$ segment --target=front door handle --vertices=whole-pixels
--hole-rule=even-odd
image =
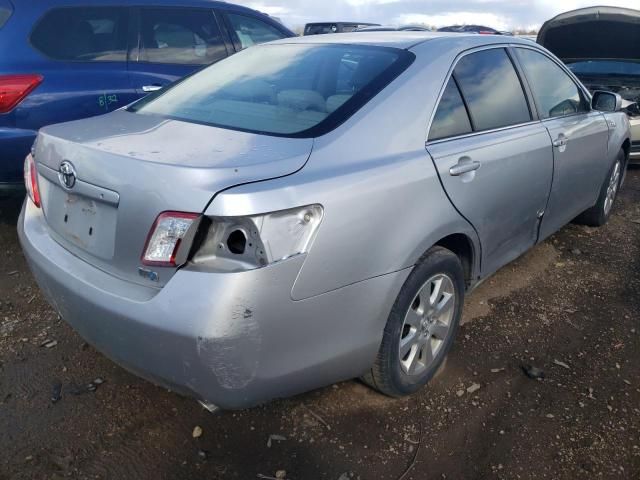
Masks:
[[[142,86],[142,91],[146,93],[154,92],[159,90],[163,88],[161,85],[145,85],[147,86]]]
[[[450,168],[449,172],[451,176],[460,176],[466,173],[468,173],[479,169],[482,163],[478,161],[463,161],[463,159],[460,159],[460,162],[456,165]]]

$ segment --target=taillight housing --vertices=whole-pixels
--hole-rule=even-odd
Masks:
[[[28,196],[35,206],[39,208],[41,205],[41,198],[38,185],[37,173],[35,161],[33,156],[30,153],[26,158],[24,164],[24,181]]]
[[[41,84],[43,77],[36,74],[29,74],[27,75],[0,75],[0,114],[8,113],[12,110],[30,93]]]
[[[324,216],[324,211],[321,205],[316,204],[280,211],[243,217],[210,217],[199,227],[205,235],[192,258],[193,263],[202,269],[219,272],[236,272],[262,268],[298,255],[305,254],[309,252]]]
[[[195,232],[195,228],[200,215],[196,213],[176,212],[162,212],[155,221],[149,233],[141,260],[143,264],[149,266],[172,267],[178,266],[177,259],[181,244],[183,240],[189,232]]]

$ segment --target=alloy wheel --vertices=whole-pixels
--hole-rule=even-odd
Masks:
[[[454,284],[451,278],[444,274],[438,274],[426,281],[418,292],[406,313],[399,341],[399,358],[402,370],[406,374],[411,376],[420,375],[434,362],[450,333],[455,312],[456,296]]]
[[[604,211],[605,215],[609,215],[616,197],[619,186],[620,180],[621,169],[621,165],[620,161],[617,161],[614,167],[614,169],[609,180],[609,183],[604,204]]]

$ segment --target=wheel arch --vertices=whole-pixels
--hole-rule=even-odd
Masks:
[[[474,283],[478,276],[479,268],[479,244],[466,233],[453,233],[439,239],[426,251],[422,254],[421,259],[428,254],[430,249],[436,246],[439,246],[447,249],[454,253],[460,260],[463,268],[465,284],[468,288]]]

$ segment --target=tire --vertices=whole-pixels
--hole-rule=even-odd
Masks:
[[[401,397],[414,393],[430,381],[442,365],[452,345],[460,323],[464,301],[465,286],[463,269],[460,260],[453,252],[441,247],[434,247],[425,254],[406,280],[394,304],[386,324],[381,345],[375,361],[370,371],[361,379],[368,385],[386,395],[393,397]]]
[[[610,169],[606,178],[601,188],[600,194],[595,205],[576,218],[575,222],[588,226],[597,227],[605,225],[609,219],[623,178],[623,171],[625,164],[625,153],[622,149],[616,158],[616,160]]]

